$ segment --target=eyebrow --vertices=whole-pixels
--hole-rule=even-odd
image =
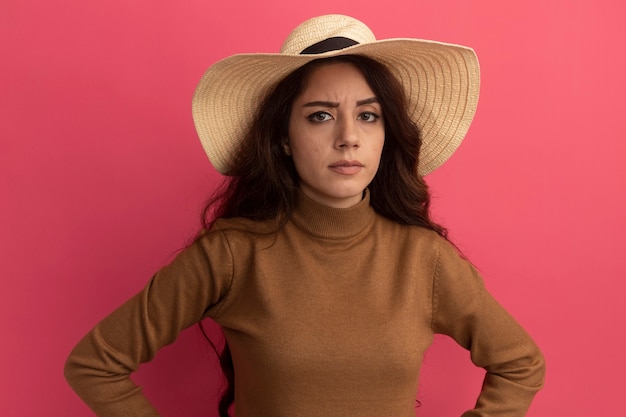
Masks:
[[[303,104],[303,107],[327,107],[334,108],[339,107],[339,103],[335,102],[327,101],[314,101],[308,102]],[[371,97],[366,99],[357,101],[356,104],[358,106],[374,103],[378,103],[378,99],[375,97]]]

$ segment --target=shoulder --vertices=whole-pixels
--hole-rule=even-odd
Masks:
[[[246,246],[252,247],[272,240],[277,231],[277,227],[273,221],[257,221],[245,218],[238,217],[236,218],[221,218],[216,220],[213,224],[210,229],[203,231],[196,240],[196,243],[202,246],[206,246],[225,245],[235,252],[235,247],[240,250]]]
[[[437,251],[451,247],[455,247],[450,242],[433,230],[420,226],[401,224],[377,214],[377,219],[375,228],[377,233],[383,235],[387,235],[399,243],[405,245],[410,245],[416,248],[432,251]]]
[[[241,233],[253,235],[258,234],[270,234],[278,229],[275,221],[269,220],[259,221],[241,217],[234,217],[232,218],[220,218],[216,220],[209,232],[214,230],[223,232],[224,233]]]

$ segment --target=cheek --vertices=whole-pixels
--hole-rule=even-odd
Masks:
[[[372,154],[378,161],[380,161],[385,142],[384,135],[383,133],[378,141],[377,141],[375,146],[373,147]]]
[[[324,148],[322,142],[314,135],[308,135],[303,132],[293,132],[289,138],[289,144],[295,164],[304,163],[310,164],[317,159],[321,158],[324,152]]]
[[[302,154],[307,152],[307,149],[311,147],[311,141],[305,129],[301,127],[296,123],[290,121],[290,126],[288,132],[288,143],[291,149],[294,154]]]
[[[319,151],[310,146],[302,145],[298,145],[294,148],[292,148],[292,158],[297,171],[300,176],[306,175],[307,172],[311,172],[316,171],[321,163],[321,159],[322,159],[319,155]]]

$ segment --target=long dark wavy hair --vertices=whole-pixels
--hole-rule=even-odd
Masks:
[[[418,173],[419,158],[422,141],[420,131],[407,113],[407,100],[402,86],[385,65],[369,57],[358,55],[343,55],[314,60],[293,71],[271,89],[262,102],[226,173],[227,177],[206,204],[202,214],[202,230],[208,230],[216,219],[239,217],[260,221],[275,220],[277,231],[285,225],[293,212],[299,187],[299,178],[291,158],[284,153],[282,145],[288,137],[288,126],[292,104],[304,89],[312,71],[321,66],[333,63],[349,63],[359,69],[380,103],[384,117],[385,139],[378,172],[368,187],[370,191],[370,204],[377,213],[397,223],[422,227],[432,230],[447,239],[447,230],[430,218],[430,195],[427,184]],[[230,408],[234,401],[234,371],[229,348],[227,342],[220,354],[220,361],[227,383],[218,407],[220,417],[228,417]]]

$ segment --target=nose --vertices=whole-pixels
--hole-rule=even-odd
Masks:
[[[346,118],[336,125],[337,129],[335,143],[335,147],[338,149],[356,148],[360,147],[360,141],[355,121],[348,118]]]

